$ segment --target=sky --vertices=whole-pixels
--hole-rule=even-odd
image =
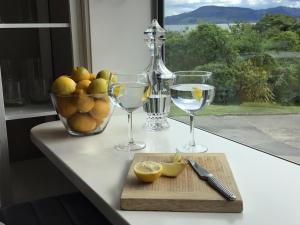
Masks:
[[[300,8],[300,0],[165,0],[165,15],[167,16],[179,14],[184,12],[188,12],[196,9],[202,6],[208,5],[227,6],[245,7],[248,8],[257,9],[270,8],[279,6],[283,6]]]

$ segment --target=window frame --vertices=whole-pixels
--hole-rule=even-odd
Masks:
[[[153,0],[152,3],[152,5],[151,12],[153,20],[154,18],[158,20],[159,24],[163,27],[164,27],[164,0]]]

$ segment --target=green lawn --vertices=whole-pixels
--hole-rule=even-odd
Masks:
[[[267,103],[244,103],[240,105],[211,105],[205,108],[200,112],[198,114],[199,116],[204,115],[216,115],[220,116],[225,115],[248,115],[271,114],[283,114],[300,113],[300,106],[285,106],[277,104]],[[171,111],[170,116],[186,116],[187,114],[183,111],[178,108],[173,104],[171,106]]]

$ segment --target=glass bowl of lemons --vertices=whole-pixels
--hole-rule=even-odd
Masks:
[[[97,75],[89,72],[85,67],[74,67],[71,75],[61,75],[53,82],[51,92],[51,100],[59,116],[59,117],[69,134],[77,136],[86,136],[100,133],[104,131],[109,121],[113,111],[114,105],[110,99],[107,92],[108,88],[108,81],[111,76],[109,70],[101,70]],[[118,79],[115,76],[114,79]]]

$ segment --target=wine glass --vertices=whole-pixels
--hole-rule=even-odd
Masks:
[[[182,146],[177,147],[177,151],[189,153],[206,152],[208,147],[195,143],[194,132],[194,117],[198,111],[207,105],[211,104],[213,100],[215,92],[215,88],[210,84],[211,78],[212,73],[207,71],[179,71],[175,72],[176,78],[175,84],[170,87],[171,91],[171,98],[174,104],[179,108],[187,113],[190,117],[190,139],[189,143]]]
[[[119,144],[115,146],[115,150],[126,151],[131,151],[140,150],[146,147],[145,143],[138,141],[134,141],[132,131],[132,112],[136,110],[142,106],[149,98],[151,91],[150,83],[146,74],[137,74],[133,73],[129,74],[116,73],[110,75],[109,84],[109,89],[108,91],[109,95],[115,104],[124,110],[128,113],[128,143]]]

